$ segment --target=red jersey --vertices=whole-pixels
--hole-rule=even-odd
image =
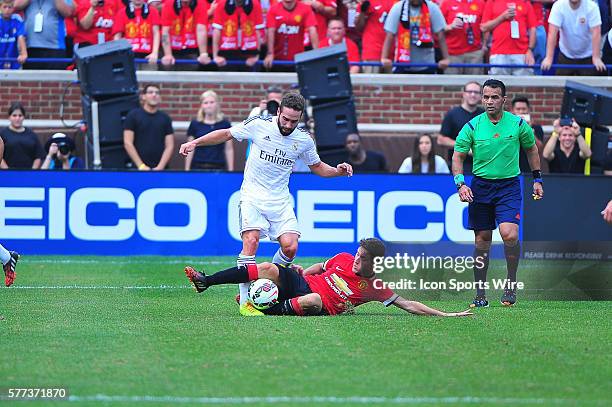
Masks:
[[[205,0],[198,0],[193,10],[187,5],[181,2],[181,6],[178,15],[175,10],[175,1],[171,0],[165,0],[162,7],[161,23],[163,27],[169,27],[171,47],[173,50],[194,49],[198,49],[196,31],[197,24],[207,25],[208,21],[207,12],[210,4]]]
[[[274,56],[276,60],[293,61],[295,54],[299,53],[304,51],[304,34],[308,28],[316,26],[316,20],[311,7],[299,2],[297,2],[293,10],[288,10],[284,8],[283,3],[278,3],[271,8],[267,17],[267,27],[275,30],[274,51]]]
[[[323,15],[313,11],[316,21],[318,35],[319,41],[326,37],[327,33],[327,26],[329,18]],[[335,15],[337,12],[337,4],[336,0],[318,0],[326,7],[332,7],[335,11]]]
[[[394,4],[396,0],[371,0],[368,12],[369,14],[365,23],[362,36],[362,59],[365,61],[379,61],[381,57],[383,45],[386,34],[384,28],[384,24],[390,10]],[[361,13],[361,2],[358,7],[358,12]]]
[[[515,0],[511,1],[497,0],[486,2],[485,10],[482,19],[485,23],[496,18],[508,8],[508,4],[515,4],[516,8],[516,14],[515,19],[518,23],[519,27],[519,38],[515,39],[511,38],[511,20],[504,21],[492,30],[492,38],[491,55],[501,54],[505,55],[516,54],[525,54],[528,49],[528,29],[532,28],[536,26],[536,20],[531,3],[524,0]]]
[[[76,44],[80,43],[99,44],[112,40],[114,20],[119,10],[119,2],[116,0],[106,0],[103,6],[99,6],[94,8],[93,24],[90,28],[86,30],[81,26],[80,21],[88,12],[91,6],[90,0],[79,0],[76,13],[77,17],[77,26],[73,37]]]
[[[453,29],[445,34],[449,55],[461,55],[470,52],[476,51],[482,49],[482,41],[480,27],[484,10],[485,4],[484,0],[445,0],[441,6],[441,11],[445,19],[447,24],[451,24],[458,15],[464,20],[463,28],[459,29]]]
[[[341,253],[324,262],[324,272],[319,274],[305,275],[304,277],[311,290],[321,296],[323,307],[330,315],[334,315],[349,311],[362,304],[372,301],[380,301],[387,307],[399,296],[391,290],[386,288],[374,288],[375,278],[365,278],[357,275],[352,271],[354,256],[347,253]]]
[[[160,18],[159,13],[155,7],[148,7],[148,14],[146,18],[143,17],[144,6],[134,10],[134,15],[131,19],[128,15],[127,9],[120,8],[113,28],[113,33],[122,33],[124,38],[130,42],[135,53],[151,53],[153,44],[153,26],[160,26]]]
[[[257,50],[259,44],[257,31],[264,28],[262,9],[258,0],[253,0],[253,7],[248,15],[243,8],[237,6],[232,14],[228,14],[225,8],[226,0],[222,0],[218,5],[215,11],[212,23],[212,27],[221,31],[219,46],[219,51],[236,50],[241,50],[246,51]]]
[[[352,40],[348,38],[343,38],[347,48],[347,53],[348,61],[357,63],[360,62],[359,50],[356,44]],[[331,39],[328,37],[324,37],[320,43],[320,48],[327,47],[331,45],[336,45],[331,43]]]

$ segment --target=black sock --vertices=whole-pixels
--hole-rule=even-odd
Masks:
[[[474,281],[478,283],[477,290],[477,296],[485,297],[485,291],[484,284],[487,280],[487,274],[489,263],[489,250],[482,250],[475,247],[473,256],[475,260],[473,269],[474,271]]]
[[[294,316],[297,315],[291,304],[291,299],[287,299],[275,305],[264,311],[265,315],[290,315]]]
[[[248,282],[249,278],[246,264],[241,266],[228,268],[228,269],[220,271],[212,275],[206,275],[205,282],[206,286],[210,286],[224,284],[235,284]]]
[[[517,271],[520,258],[520,253],[521,249],[519,241],[513,246],[509,246],[504,244],[504,252],[506,260],[507,268],[507,279],[511,282],[516,282]],[[507,285],[505,288],[509,288]]]

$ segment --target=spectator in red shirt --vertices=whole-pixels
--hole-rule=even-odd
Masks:
[[[446,41],[449,55],[449,60],[451,64],[479,64],[483,62],[483,54],[484,54],[480,27],[485,6],[484,0],[473,0],[469,1],[457,0],[445,0],[440,7],[447,24],[445,28]],[[450,74],[483,74],[483,68],[455,68],[451,67],[446,69],[445,73]]]
[[[362,60],[365,62],[374,62],[379,63],[381,58],[382,50],[386,34],[384,30],[384,23],[392,6],[396,2],[393,0],[365,0],[359,4],[357,11],[359,13],[355,24],[357,30],[362,31]],[[361,70],[365,73],[379,73],[381,69],[377,66],[364,66]]]
[[[337,5],[336,0],[301,0],[302,3],[310,6],[314,13],[316,21],[318,38],[320,40],[326,37],[327,33],[329,20],[337,15]],[[306,45],[310,46],[310,41],[309,37]]]
[[[161,41],[164,54],[162,58],[162,64],[167,67],[175,64],[176,59],[188,59],[197,60],[200,64],[205,65],[211,61],[207,51],[207,43],[208,3],[204,0],[167,0],[163,3],[162,12],[162,30]],[[198,65],[181,65],[180,70],[199,70]]]
[[[80,0],[77,6],[77,25],[74,34],[74,43],[76,47],[82,47],[90,45],[100,44],[113,39],[113,24],[119,10],[119,4],[117,0]]]
[[[124,10],[120,9],[116,18],[113,30],[114,32],[114,39],[124,38],[130,42],[136,58],[148,60],[149,65],[142,66],[143,69],[150,70],[156,70],[157,66],[158,52],[160,45],[160,18],[159,13],[155,7],[149,5],[143,0],[131,0]]]
[[[536,20],[531,3],[524,0],[515,0],[509,1],[498,0],[486,2],[481,28],[483,32],[492,31],[492,43],[489,60],[490,64],[533,65],[535,61],[533,51],[536,41]],[[492,75],[532,75],[534,71],[530,68],[506,68],[494,67],[488,72]]]
[[[311,8],[308,6],[295,0],[283,0],[271,8],[267,17],[267,44],[268,52],[264,61],[264,67],[271,69],[274,61],[293,61],[295,55],[304,51],[304,33],[308,31],[311,41],[312,47],[315,49],[319,47],[319,42],[316,25],[316,19]],[[282,66],[278,66],[273,70],[282,71],[295,71],[294,67]]]
[[[264,29],[262,12],[259,0],[221,0],[215,11],[212,24],[213,30],[213,37],[212,46],[214,63],[221,68],[227,66],[227,59],[234,60],[243,60],[248,70],[252,70],[259,58],[260,40],[257,30]],[[239,70],[238,67],[232,67],[233,70]]]
[[[336,17],[329,20],[328,25],[327,36],[323,38],[320,44],[321,48],[343,43],[345,43],[347,48],[347,55],[349,63],[360,63],[359,50],[356,44],[350,39],[346,37],[346,31],[344,23],[342,19],[338,17]],[[357,65],[352,65],[350,68],[350,73],[359,73],[361,68]]]

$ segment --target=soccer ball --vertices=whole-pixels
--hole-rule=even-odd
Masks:
[[[264,310],[270,308],[278,303],[278,295],[279,291],[277,285],[272,281],[268,279],[260,279],[253,281],[249,287],[248,297],[254,307],[260,310]]]

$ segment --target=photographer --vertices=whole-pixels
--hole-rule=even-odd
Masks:
[[[74,155],[75,145],[73,140],[62,133],[55,133],[46,143],[45,148],[48,153],[40,169],[58,169],[66,170],[75,169],[81,169],[85,167],[82,159]]]
[[[249,114],[248,118],[256,116],[264,116],[264,117],[276,115],[283,93],[283,91],[280,87],[272,86],[267,89],[266,98],[261,100],[258,106],[254,107]]]
[[[580,126],[572,119],[563,119],[556,119],[553,124],[554,130],[543,151],[543,156],[549,163],[549,171],[552,173],[584,173],[585,161],[591,157],[592,153],[581,133]]]

